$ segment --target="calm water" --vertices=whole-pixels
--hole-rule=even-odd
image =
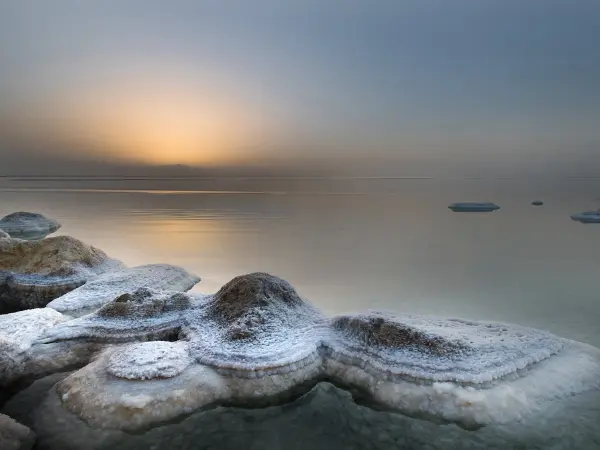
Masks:
[[[252,271],[267,271],[288,279],[298,291],[328,313],[376,309],[514,322],[547,329],[558,334],[600,346],[600,292],[597,287],[600,276],[600,225],[583,225],[570,220],[569,214],[599,207],[600,179],[549,180],[541,182],[513,179],[474,179],[462,180],[410,179],[264,180],[114,179],[31,179],[0,178],[0,216],[20,209],[41,212],[64,223],[59,234],[73,235],[132,265],[165,262],[182,266],[204,278],[194,290],[211,292],[236,275]],[[446,209],[449,202],[462,201],[494,201],[503,207],[499,212],[479,214],[455,214]],[[532,207],[529,201],[540,198],[547,203],[542,207]]]

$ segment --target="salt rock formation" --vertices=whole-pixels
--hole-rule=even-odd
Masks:
[[[42,238],[58,230],[62,226],[56,221],[37,213],[23,212],[15,212],[0,219],[0,229],[7,233],[12,237],[26,239],[37,239]]]
[[[87,363],[98,347],[88,342],[59,342],[48,345],[36,345],[36,340],[45,332],[66,321],[67,317],[49,308],[38,308],[4,315],[0,315],[0,388],[6,387],[21,380],[32,380],[51,373],[74,367],[80,367]]]
[[[490,202],[482,202],[484,203],[476,202],[460,202],[454,203],[447,207],[454,212],[490,212],[495,211],[501,208],[497,205]]]
[[[581,223],[600,223],[600,210],[596,211],[587,211],[571,215],[571,219],[574,221],[577,221]]]
[[[52,301],[47,306],[65,314],[77,317],[96,310],[121,295],[130,293],[142,288],[170,291],[187,291],[200,281],[199,277],[189,273],[181,267],[165,264],[150,264],[106,273]]]
[[[32,448],[35,442],[35,435],[29,428],[17,422],[6,415],[0,414],[0,449],[5,450],[28,450]]]
[[[0,239],[5,239],[10,238],[10,235],[2,230],[0,228]]]
[[[255,406],[286,401],[308,390],[320,381],[328,380],[359,395],[363,401],[374,406],[436,421],[453,422],[467,428],[517,421],[558,400],[600,387],[600,349],[560,338],[543,331],[514,325],[378,313],[341,316],[327,319],[300,297],[286,281],[264,273],[256,273],[235,278],[215,294],[187,302],[169,295],[138,291],[130,297],[113,301],[94,314],[57,325],[38,340],[40,346],[58,342],[115,342],[146,340],[169,334],[176,342],[146,342],[107,347],[92,363],[61,381],[56,388],[64,407],[93,427],[132,430],[148,428],[210,406],[235,404]]]
[[[69,236],[59,236],[41,240],[31,241],[16,239],[0,239],[0,313],[4,313],[45,306],[50,301],[82,285],[88,280],[106,272],[124,267],[120,261],[110,258],[102,251]]]

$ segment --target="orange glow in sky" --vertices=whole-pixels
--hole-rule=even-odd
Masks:
[[[188,83],[141,80],[93,89],[88,88],[82,92],[71,92],[62,101],[67,116],[60,127],[60,135],[66,139],[87,144],[104,159],[155,165],[170,164],[184,164],[208,166],[235,163],[241,156],[242,148],[258,144],[265,130],[260,111],[252,110],[232,94],[224,95],[215,89],[201,88]]]

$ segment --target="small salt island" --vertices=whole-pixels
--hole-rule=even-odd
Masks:
[[[10,214],[0,219],[0,229],[12,237],[15,238],[31,240],[41,239],[55,232],[61,227],[60,223],[41,214],[21,211]]]
[[[579,213],[574,214],[570,216],[572,220],[582,223],[600,223],[600,209],[595,211],[587,211]]]
[[[454,212],[490,212],[495,211],[500,209],[499,206],[491,202],[459,202],[451,204],[447,207]]]

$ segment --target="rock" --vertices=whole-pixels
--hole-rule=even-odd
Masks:
[[[73,341],[42,346],[35,345],[35,341],[44,333],[57,325],[65,322],[68,318],[50,308],[41,308],[18,312],[10,314],[0,315],[0,388],[8,386],[22,379],[32,380],[69,367],[79,367],[88,362],[96,348],[93,344]]]
[[[0,449],[5,450],[28,450],[32,448],[35,442],[35,435],[29,428],[17,422],[6,415],[0,414]]]
[[[2,230],[0,228],[0,239],[5,239],[10,238],[10,235]]]
[[[110,258],[102,251],[69,236],[59,236],[36,241],[29,241],[17,239],[0,239],[0,314],[26,309],[42,307],[52,300],[80,286],[89,280],[103,273],[125,267],[120,261]]]
[[[104,274],[76,289],[50,302],[47,306],[65,314],[80,316],[96,310],[121,295],[131,293],[141,288],[170,291],[187,291],[200,281],[199,277],[189,273],[182,268],[166,264],[152,264],[131,268],[127,268]]]
[[[25,239],[37,239],[42,238],[58,230],[61,226],[59,223],[40,214],[27,212],[15,212],[0,219],[0,229],[9,234],[11,237]]]
[[[480,202],[461,202],[457,203],[453,203],[447,207],[454,212],[490,212],[495,211],[500,209],[500,207],[494,203],[488,202],[478,203]]]
[[[530,203],[534,206],[540,206],[544,205],[544,202],[540,200],[535,200]]]
[[[577,221],[581,223],[600,223],[600,210],[598,211],[588,211],[575,214],[571,215],[571,219],[574,221]]]
[[[166,335],[178,342],[133,343],[106,347],[92,363],[66,378],[55,386],[64,407],[93,427],[134,431],[152,427],[201,409],[224,405],[262,406],[281,403],[307,392],[324,379],[352,392],[365,404],[439,422],[450,422],[469,429],[518,421],[564,399],[600,389],[600,349],[560,338],[544,331],[506,324],[383,313],[347,315],[327,319],[300,296],[287,281],[261,272],[234,278],[214,295],[200,297],[142,291],[118,298],[94,314],[57,325],[39,338],[38,346],[74,341],[108,343],[145,340]]]

